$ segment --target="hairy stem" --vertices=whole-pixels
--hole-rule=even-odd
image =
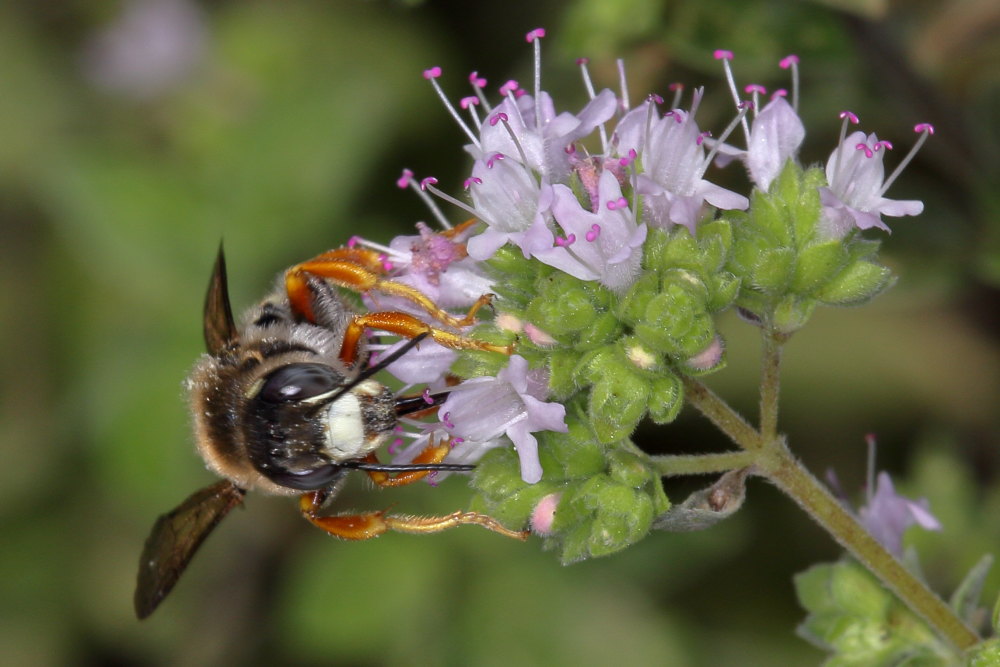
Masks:
[[[649,457],[661,476],[666,477],[675,476],[719,473],[749,467],[755,463],[757,456],[755,452],[747,451],[723,452],[722,453],[698,455],[665,455]]]
[[[688,376],[683,376],[685,391],[685,398],[734,442],[745,449],[750,450],[760,449],[763,445],[763,441],[758,432],[739,414],[701,382]]]
[[[776,433],[769,438],[756,431],[731,407],[699,381],[684,377],[687,399],[734,442],[751,454],[755,473],[767,478],[793,499],[846,549],[872,572],[910,608],[958,648],[964,650],[979,642],[979,637],[934,593],[910,572],[859,524],[856,518],[814,477],[789,452],[783,439],[777,436],[777,378],[762,381],[762,422]],[[698,472],[698,467],[712,465],[712,459],[701,462],[684,462],[682,457],[655,457],[656,464],[664,475],[673,474],[686,464]],[[780,341],[774,341],[775,349],[765,353],[765,373],[777,373],[780,354]],[[721,465],[734,462],[734,458],[720,458],[713,461]],[[731,457],[732,453],[726,453],[717,457]]]
[[[787,338],[762,327],[763,345],[763,352],[761,382],[760,387],[760,434],[765,441],[772,441],[777,435],[778,401],[780,386],[780,367],[783,341]]]
[[[767,452],[759,458],[755,472],[769,479],[794,500],[847,550],[873,573],[911,609],[957,647],[966,650],[981,640],[941,599],[909,571],[859,524],[856,518],[813,476],[790,454],[782,440],[776,439],[766,445]]]

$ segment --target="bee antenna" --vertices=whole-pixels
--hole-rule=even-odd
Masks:
[[[346,461],[339,464],[341,467],[367,471],[394,472],[435,471],[460,472],[466,472],[474,470],[476,466],[469,464],[448,464],[444,463],[410,464],[392,464],[372,463],[361,460],[356,461]]]
[[[328,402],[334,402],[342,396],[364,381],[381,371],[418,345],[423,340],[429,335],[426,331],[409,340],[398,349],[387,355],[379,359],[377,363],[363,370],[352,380],[331,397]]]
[[[414,396],[405,396],[397,398],[395,407],[397,417],[401,417],[437,407],[444,403],[450,393],[449,391],[442,391],[432,394],[426,392],[422,394]]]

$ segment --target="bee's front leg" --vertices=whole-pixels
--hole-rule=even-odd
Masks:
[[[434,533],[461,525],[471,524],[478,525],[505,536],[524,541],[530,534],[526,531],[512,531],[490,516],[474,512],[455,512],[446,516],[432,517],[388,515],[386,510],[352,515],[320,516],[319,513],[326,495],[323,491],[317,491],[300,496],[300,511],[306,519],[329,534],[343,539],[354,540],[364,540],[376,537],[390,530],[398,532],[417,534]]]

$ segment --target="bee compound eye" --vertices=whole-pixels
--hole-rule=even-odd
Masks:
[[[328,487],[346,472],[340,466],[331,463],[313,469],[300,471],[284,470],[273,470],[267,471],[267,476],[275,483],[285,487],[303,491],[311,491]]]
[[[270,374],[261,389],[259,396],[262,400],[272,403],[288,403],[306,400],[332,391],[343,384],[343,378],[331,368],[321,364],[299,363],[282,366]]]

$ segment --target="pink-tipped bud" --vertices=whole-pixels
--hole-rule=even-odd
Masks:
[[[695,370],[702,371],[706,371],[716,367],[722,360],[724,349],[724,345],[721,338],[717,335],[707,347],[686,361],[686,365]]]
[[[562,493],[553,493],[545,496],[538,502],[532,512],[530,520],[532,531],[536,534],[542,536],[551,536],[556,512]]]
[[[527,321],[524,325],[524,332],[532,343],[540,347],[548,347],[553,345],[557,342],[551,335]]]

